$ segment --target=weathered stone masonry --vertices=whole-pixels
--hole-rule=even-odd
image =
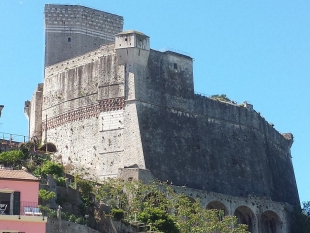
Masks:
[[[214,100],[194,93],[193,72],[193,61],[190,57],[170,51],[161,52],[150,49],[149,37],[137,31],[127,31],[116,35],[114,44],[104,45],[97,49],[77,56],[72,54],[71,58],[45,68],[45,82],[39,86],[28,108],[30,127],[30,135],[39,137],[55,144],[58,150],[54,157],[64,164],[68,172],[84,174],[85,178],[99,180],[120,175],[124,179],[138,178],[144,180],[154,177],[161,180],[168,180],[177,186],[187,186],[184,192],[201,197],[206,208],[226,208],[227,213],[237,215],[241,222],[248,224],[253,232],[266,232],[271,224],[275,230],[270,232],[288,232],[287,205],[299,205],[299,200],[291,157],[290,149],[293,142],[293,134],[281,134],[260,115],[254,109]],[[67,27],[59,34],[65,38],[67,31]],[[120,23],[117,18],[116,25]]]
[[[62,114],[53,118],[49,119],[46,125],[46,121],[42,121],[42,130],[45,131],[47,125],[47,130],[60,126],[66,123],[90,118],[96,116],[97,116],[102,112],[114,111],[123,109],[124,107],[124,98],[114,98],[112,99],[102,100],[97,103],[99,104],[90,106],[82,107],[76,110]]]
[[[114,43],[114,35],[122,31],[123,27],[123,17],[109,13],[92,9],[78,5],[73,6],[71,5],[63,5],[47,4],[44,9],[45,19],[45,35],[46,39],[45,46],[45,66],[49,66],[88,52],[99,48],[103,44]]]

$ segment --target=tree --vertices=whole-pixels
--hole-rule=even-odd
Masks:
[[[248,233],[246,225],[237,224],[237,218],[234,216],[225,216],[222,210],[208,210],[201,207],[199,199],[193,201],[183,194],[176,194],[170,186],[156,182],[150,185],[144,184],[138,181],[127,182],[116,179],[111,179],[106,181],[99,187],[95,191],[98,198],[103,200],[114,208],[121,209],[126,213],[125,220],[129,222],[134,220],[137,212],[137,219],[147,225],[152,225],[152,230],[156,230],[161,232],[178,233],[189,233],[193,232],[198,233]]]
[[[298,233],[310,233],[310,221],[309,212],[310,202],[304,202],[303,204],[303,208],[297,207],[295,206],[293,210],[290,214],[291,222],[292,223],[291,228],[291,232]]]
[[[52,199],[56,197],[56,196],[55,192],[51,191],[47,191],[47,190],[42,189],[40,190],[39,191],[39,201],[42,205],[46,205],[47,202]]]
[[[0,153],[0,163],[3,163],[9,165],[20,164],[22,160],[23,160],[25,156],[21,150],[10,150],[12,151],[8,151]]]
[[[310,201],[306,201],[308,202],[303,202],[303,206],[302,211],[309,219],[310,217]]]
[[[91,182],[86,180],[80,179],[77,175],[75,178],[75,181],[77,185],[77,187],[83,199],[85,204],[88,205],[90,204],[92,191],[93,191],[93,186]]]
[[[59,177],[63,175],[64,171],[64,169],[62,165],[60,164],[55,163],[51,161],[48,161],[44,163],[41,169],[41,173],[46,176],[48,174],[55,175],[53,176]]]
[[[144,223],[148,224],[152,224],[152,228],[153,230],[157,230],[161,232],[170,233],[178,233],[180,232],[177,226],[177,224],[174,220],[171,215],[170,215],[165,211],[158,207],[150,208],[152,207],[148,207],[138,214],[138,220]]]

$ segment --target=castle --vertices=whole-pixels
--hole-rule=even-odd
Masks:
[[[110,177],[121,177],[125,179],[149,179],[153,177],[157,179],[172,182],[176,189],[194,198],[200,197],[205,208],[219,208],[224,210],[226,214],[237,215],[241,223],[247,223],[251,232],[289,232],[289,225],[287,209],[294,205],[299,205],[299,198],[291,158],[290,149],[293,142],[292,133],[281,134],[248,104],[239,106],[234,103],[223,102],[195,94],[193,80],[193,59],[188,56],[170,51],[162,52],[150,49],[150,38],[142,33],[135,31],[123,31],[123,17],[81,6],[47,4],[45,8],[46,43],[44,83],[39,84],[30,102],[26,102],[25,110],[29,117],[29,137],[37,136],[44,142],[50,142],[56,145],[58,151],[53,155],[72,173],[77,172],[89,179],[100,180]]]

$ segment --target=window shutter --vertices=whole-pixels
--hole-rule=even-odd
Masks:
[[[13,215],[20,215],[20,192],[17,191],[13,193]]]

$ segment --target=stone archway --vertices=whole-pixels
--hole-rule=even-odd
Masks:
[[[240,224],[244,224],[248,225],[248,231],[250,231],[252,233],[254,232],[254,214],[252,210],[249,207],[245,206],[240,206],[234,211],[234,215],[238,218],[238,223]]]
[[[228,212],[226,206],[222,203],[218,201],[212,201],[210,202],[209,202],[206,208],[208,209],[212,209],[223,210],[224,212],[224,216],[228,215]]]
[[[268,210],[269,211],[265,211],[261,216],[260,221],[261,228],[261,232],[268,233],[281,233],[281,221],[279,217],[275,212]]]

